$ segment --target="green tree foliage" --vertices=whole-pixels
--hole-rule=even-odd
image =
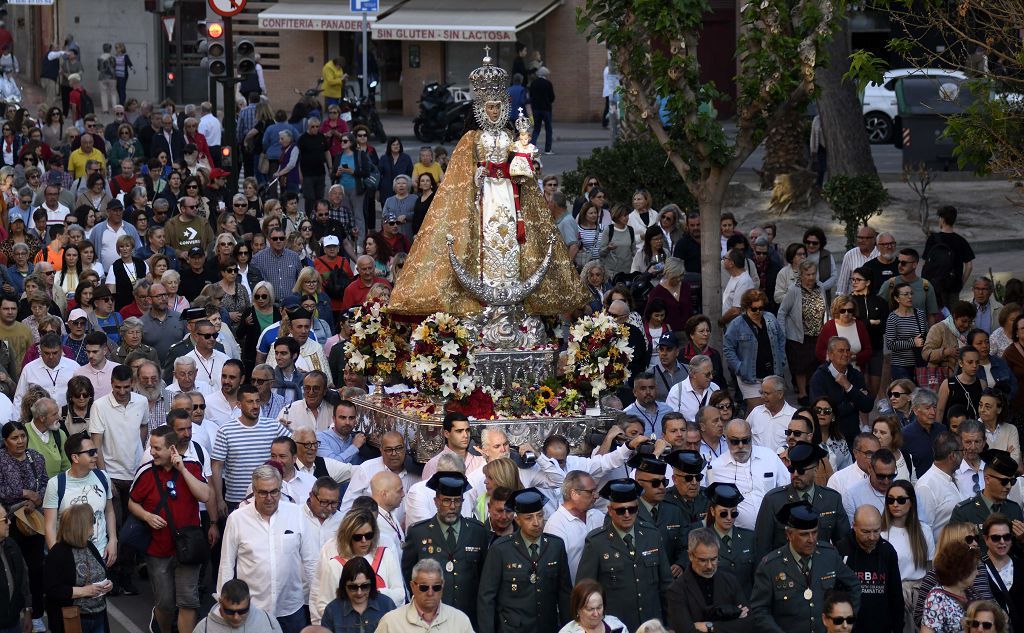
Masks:
[[[685,212],[697,207],[692,195],[680,175],[667,159],[664,152],[656,142],[649,139],[619,140],[611,146],[597,149],[590,156],[577,158],[577,168],[562,175],[562,188],[569,196],[571,205],[572,197],[582,190],[582,185],[586,176],[595,176],[601,182],[609,201],[623,203],[628,206],[635,191],[639,188],[645,188],[651,193],[654,209],[659,209],[666,204],[675,203]]]
[[[722,96],[713,83],[701,82],[697,51],[704,16],[711,10],[707,0],[588,0],[577,11],[578,28],[589,38],[607,45],[620,74],[623,96],[645,122],[659,146],[692,193],[702,215],[702,253],[703,312],[715,321],[721,310],[720,298],[721,282],[718,227],[723,201],[732,176],[762,141],[773,124],[791,110],[802,108],[814,89],[815,69],[825,63],[824,48],[843,9],[842,3],[829,0],[748,0],[738,11],[736,133],[727,134],[710,104]]]
[[[845,224],[846,248],[852,248],[855,244],[856,234],[859,227],[866,224],[870,218],[881,213],[881,204],[889,197],[878,176],[873,174],[851,176],[841,175],[833,176],[825,182],[822,192],[823,198],[832,206],[834,219]]]

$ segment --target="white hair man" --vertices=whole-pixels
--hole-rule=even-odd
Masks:
[[[709,467],[708,483],[722,482],[735,483],[743,492],[744,498],[738,507],[740,513],[734,524],[738,527],[753,530],[760,506],[765,494],[776,487],[789,484],[791,479],[786,467],[773,450],[760,446],[754,445],[750,423],[741,419],[734,419],[725,426],[725,435],[729,445],[729,452],[713,459]]]

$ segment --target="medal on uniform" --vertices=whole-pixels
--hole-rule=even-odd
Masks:
[[[804,590],[803,596],[805,600],[811,600],[813,595],[812,590],[808,588]]]
[[[537,577],[536,573],[531,573],[530,578],[531,585],[532,584],[536,584],[537,582]]]
[[[445,571],[451,573],[454,571],[454,566],[453,561],[449,560],[446,564],[445,567]]]

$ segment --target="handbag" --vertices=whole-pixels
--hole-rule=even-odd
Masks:
[[[380,170],[369,158],[368,154],[361,152],[360,162],[365,161],[366,168],[360,171],[362,175],[361,179],[363,186],[368,190],[376,190],[380,182]]]
[[[947,368],[943,366],[931,366],[923,357],[921,348],[915,348],[915,381],[920,388],[927,388],[937,392],[941,384],[951,375],[951,371]],[[923,327],[919,327],[923,339],[926,335]],[[917,325],[921,326],[920,321]]]
[[[154,468],[154,477],[157,477],[158,488],[161,494],[161,503],[167,511],[165,518],[171,533],[175,551],[175,557],[178,563],[184,565],[197,565],[205,563],[210,559],[210,552],[205,533],[200,526],[186,526],[180,529],[175,527],[171,510],[169,506],[167,488],[161,485]]]
[[[73,605],[61,607],[61,611],[63,623],[63,629],[64,633],[82,633],[80,607]]]
[[[270,160],[266,153],[261,153],[258,162],[257,171],[262,174],[267,175],[270,171]]]

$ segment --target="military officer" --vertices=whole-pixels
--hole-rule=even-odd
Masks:
[[[787,543],[771,552],[762,559],[755,572],[753,591],[750,600],[756,629],[764,633],[826,633],[824,624],[820,616],[826,593],[834,589],[848,591],[855,611],[860,607],[860,584],[856,576],[844,563],[835,547],[818,539],[819,515],[808,502],[799,501],[782,506],[777,519],[784,525]]]
[[[775,518],[784,505],[801,500],[807,500],[819,515],[818,540],[835,544],[851,531],[850,520],[844,509],[841,495],[831,488],[815,485],[815,476],[821,460],[828,455],[820,446],[806,442],[797,442],[789,450],[789,463],[787,467],[791,475],[791,484],[774,488],[765,495],[756,520],[754,553],[757,560],[786,543],[785,526]]]
[[[752,531],[734,525],[739,512],[738,507],[744,498],[734,483],[715,482],[708,487],[707,492],[710,502],[707,519],[708,526],[712,528],[721,541],[719,553],[719,564],[722,569],[729,570],[736,578],[743,592],[743,598],[749,598],[755,564],[754,549],[754,535]]]
[[[672,468],[671,474],[674,485],[666,493],[664,501],[678,506],[683,512],[684,522],[689,526],[685,531],[701,525],[706,515],[708,504],[708,500],[701,484],[703,477],[703,471],[708,463],[698,451],[690,450],[675,450],[668,454],[664,459]]]
[[[672,579],[669,562],[658,530],[636,520],[643,488],[632,479],[616,479],[606,483],[600,491],[601,496],[609,501],[608,508],[610,523],[589,533],[584,546],[576,580],[588,578],[598,581],[605,588],[605,612],[620,618],[629,631],[635,631],[640,624],[651,619],[662,619],[664,612],[664,595]]]
[[[677,577],[681,574],[687,563],[685,535],[688,531],[683,524],[685,520],[681,509],[677,506],[664,502],[669,481],[665,476],[668,467],[665,461],[650,455],[636,454],[628,462],[629,467],[635,469],[634,479],[644,489],[640,498],[638,518],[642,521],[657,527],[661,534],[673,576]]]
[[[402,570],[407,582],[411,581],[412,570],[416,563],[425,558],[435,559],[441,566],[446,589],[441,601],[467,614],[475,629],[477,625],[476,610],[476,591],[478,587],[489,541],[487,531],[478,520],[461,516],[464,493],[471,488],[464,473],[453,471],[436,471],[426,483],[427,487],[435,491],[436,516],[417,523],[408,529],[402,552]]]
[[[986,449],[979,454],[985,465],[984,472],[984,487],[977,495],[956,505],[951,513],[950,522],[965,522],[977,525],[980,533],[982,524],[991,513],[1002,513],[1012,522],[1012,531],[1019,543],[1024,541],[1024,513],[1021,506],[1007,497],[1016,480],[1018,465],[1007,451],[996,449]],[[987,549],[984,540],[980,538],[980,546],[983,556]]]
[[[572,587],[566,550],[560,537],[543,533],[545,495],[531,486],[511,494],[505,506],[514,513],[519,529],[514,535],[502,537],[495,541],[488,551],[479,586],[477,613],[480,633],[556,633],[570,618],[569,600]]]

